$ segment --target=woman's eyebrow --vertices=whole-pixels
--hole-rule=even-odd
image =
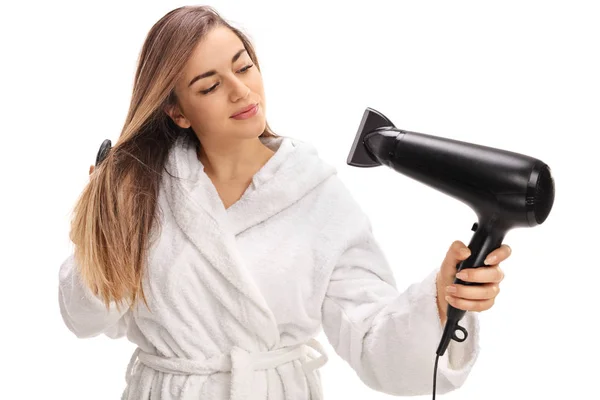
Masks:
[[[188,85],[188,87],[189,87],[197,81],[204,78],[217,74],[215,70],[210,70],[210,71],[200,74],[196,76],[192,79]],[[242,53],[246,51],[246,49],[245,48],[240,50],[234,55],[232,59],[232,63],[234,63],[242,54]]]

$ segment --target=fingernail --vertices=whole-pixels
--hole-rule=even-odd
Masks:
[[[455,293],[457,289],[455,288],[457,287],[451,286],[447,286],[446,291],[449,293]]]
[[[460,250],[462,256],[464,257],[468,257],[470,254],[470,250],[465,248],[464,248]]]
[[[456,277],[460,279],[466,279],[467,277],[467,273],[464,272],[460,272],[456,274]]]
[[[497,257],[495,256],[490,256],[484,260],[484,264],[489,265],[494,263],[497,259]]]

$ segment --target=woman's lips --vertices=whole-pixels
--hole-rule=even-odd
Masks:
[[[256,115],[256,114],[258,110],[258,104],[255,104],[245,108],[240,112],[231,116],[231,118],[236,119],[246,119]]]

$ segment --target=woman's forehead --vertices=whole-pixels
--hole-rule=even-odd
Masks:
[[[239,51],[244,49],[244,44],[236,34],[226,27],[217,27],[210,31],[198,44],[195,48],[188,62],[188,66],[195,69],[194,73],[201,73],[198,69],[207,70],[223,68],[231,65],[232,59]],[[244,52],[241,57],[246,53]]]

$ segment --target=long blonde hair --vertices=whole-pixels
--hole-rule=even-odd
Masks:
[[[129,111],[120,135],[105,159],[97,168],[74,206],[69,237],[75,246],[74,255],[84,283],[102,300],[108,309],[113,301],[118,309],[125,300],[132,308],[141,297],[148,307],[142,284],[148,249],[155,222],[159,186],[168,153],[177,138],[183,135],[200,146],[199,139],[191,128],[183,129],[177,126],[165,112],[165,108],[178,103],[174,90],[175,83],[181,76],[184,66],[198,42],[215,26],[225,26],[231,29],[241,40],[256,67],[260,68],[253,46],[244,34],[221,17],[214,8],[207,6],[185,6],[170,11],[154,24],[146,38],[139,56]],[[276,136],[267,123],[261,137]]]

